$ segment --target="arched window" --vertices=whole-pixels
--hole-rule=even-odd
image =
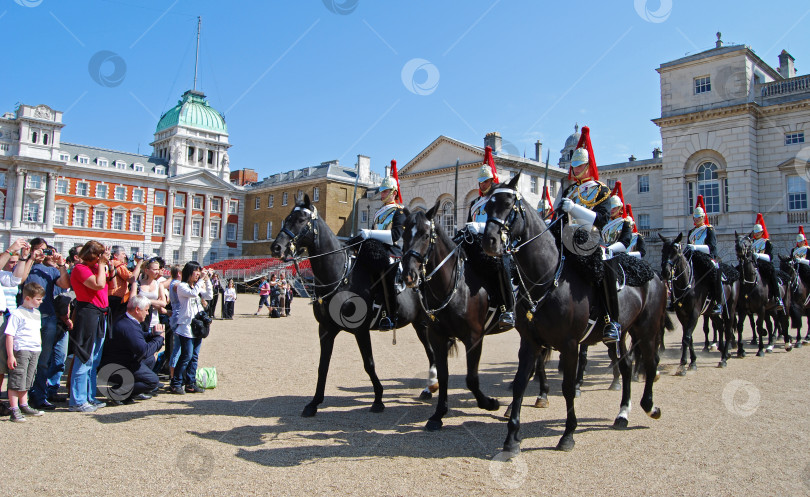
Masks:
[[[698,167],[697,184],[698,195],[702,195],[706,206],[707,214],[716,214],[721,212],[720,207],[720,184],[717,172],[718,166],[711,162],[704,162]]]
[[[443,203],[441,207],[441,215],[440,219],[441,225],[444,230],[449,236],[453,236],[455,233],[455,228],[453,216],[453,203],[448,200]]]
[[[32,143],[37,143],[38,138],[38,134],[35,130],[32,134]]]
[[[47,145],[48,143],[49,138],[47,133],[46,133],[44,134],[43,135],[43,144]]]

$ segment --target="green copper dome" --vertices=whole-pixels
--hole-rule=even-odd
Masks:
[[[156,133],[160,132],[171,127],[179,125],[202,129],[227,134],[227,127],[224,117],[217,111],[211,107],[205,99],[205,95],[201,92],[193,90],[188,90],[183,94],[182,98],[177,105],[162,115],[156,129]]]

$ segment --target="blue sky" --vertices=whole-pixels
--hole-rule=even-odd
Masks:
[[[776,7],[753,1],[620,0],[564,2],[509,0],[386,1],[382,0],[215,1],[209,0],[99,0],[80,2],[57,0],[0,0],[0,27],[6,40],[0,84],[0,112],[12,111],[17,102],[48,105],[64,112],[63,141],[147,154],[157,120],[192,86],[197,15],[203,20],[198,88],[205,92],[211,105],[225,115],[231,136],[231,169],[254,168],[263,176],[339,158],[344,165],[354,165],[357,153],[372,157],[372,168],[380,172],[391,158],[403,165],[441,134],[480,146],[487,131],[499,131],[508,147],[532,157],[536,139],[551,149],[553,163],[575,123],[590,125],[596,158],[602,164],[624,161],[631,154],[646,159],[660,142],[659,130],[650,120],[660,115],[659,77],[655,70],[661,63],[714,47],[717,30],[725,42],[747,44],[766,62],[776,67],[778,53],[785,48],[795,57],[799,75],[810,58],[810,3],[784,0]]]

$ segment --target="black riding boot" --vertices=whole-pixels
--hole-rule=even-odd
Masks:
[[[784,309],[784,305],[780,295],[779,285],[776,273],[776,269],[774,269],[771,274],[768,284],[769,288],[769,299],[776,303],[776,310],[779,311]]]
[[[723,311],[724,292],[722,284],[722,272],[719,266],[715,270],[714,287],[713,291],[714,295],[714,305],[712,309],[712,314],[718,315],[722,315]]]
[[[502,267],[501,270],[500,286],[501,300],[502,304],[500,310],[500,316],[498,325],[501,330],[507,330],[513,328],[515,324],[515,320],[514,311],[515,303],[512,279],[512,270],[511,255],[505,254],[501,260]]]
[[[391,265],[382,278],[385,303],[385,308],[382,312],[378,328],[382,331],[389,331],[397,328],[398,312],[397,292],[395,286],[396,282],[397,268],[395,265]]]
[[[621,326],[619,322],[610,317],[618,318],[619,314],[618,291],[616,285],[616,276],[609,262],[605,261],[604,265],[605,271],[603,282],[603,287],[606,313],[605,318],[605,325],[603,331],[603,342],[606,344],[612,344],[618,341],[621,336]]]

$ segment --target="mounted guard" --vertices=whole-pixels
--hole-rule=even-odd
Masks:
[[[703,196],[698,194],[695,208],[693,212],[693,220],[694,228],[688,232],[688,242],[687,249],[709,255],[714,268],[713,272],[714,276],[713,301],[712,314],[718,315],[722,314],[723,295],[722,280],[722,273],[719,268],[714,227],[708,223]]]
[[[799,226],[799,232],[796,237],[796,244],[791,253],[791,258],[798,263],[806,265],[810,265],[810,260],[807,258],[809,246],[804,231],[803,226]]]
[[[538,211],[545,222],[547,226],[552,222],[553,214],[554,213],[552,200],[551,200],[548,187],[546,186],[544,189],[543,196],[539,206],[538,207]]]
[[[610,258],[615,254],[628,252],[627,251],[632,241],[632,232],[631,220],[627,215],[624,201],[621,181],[617,181],[609,199],[610,215],[610,219],[601,230],[603,246],[606,250],[605,258]]]
[[[753,228],[751,236],[753,240],[752,249],[757,258],[757,267],[768,285],[769,300],[776,304],[776,311],[785,309],[779,293],[779,283],[777,279],[776,269],[773,264],[773,247],[769,239],[769,236],[762,213],[758,213],[756,219],[756,223]]]
[[[644,239],[640,234],[634,217],[631,204],[627,204],[626,207],[627,215],[632,227],[632,232],[630,246],[629,244],[627,254],[642,259],[646,254],[646,245]]]

